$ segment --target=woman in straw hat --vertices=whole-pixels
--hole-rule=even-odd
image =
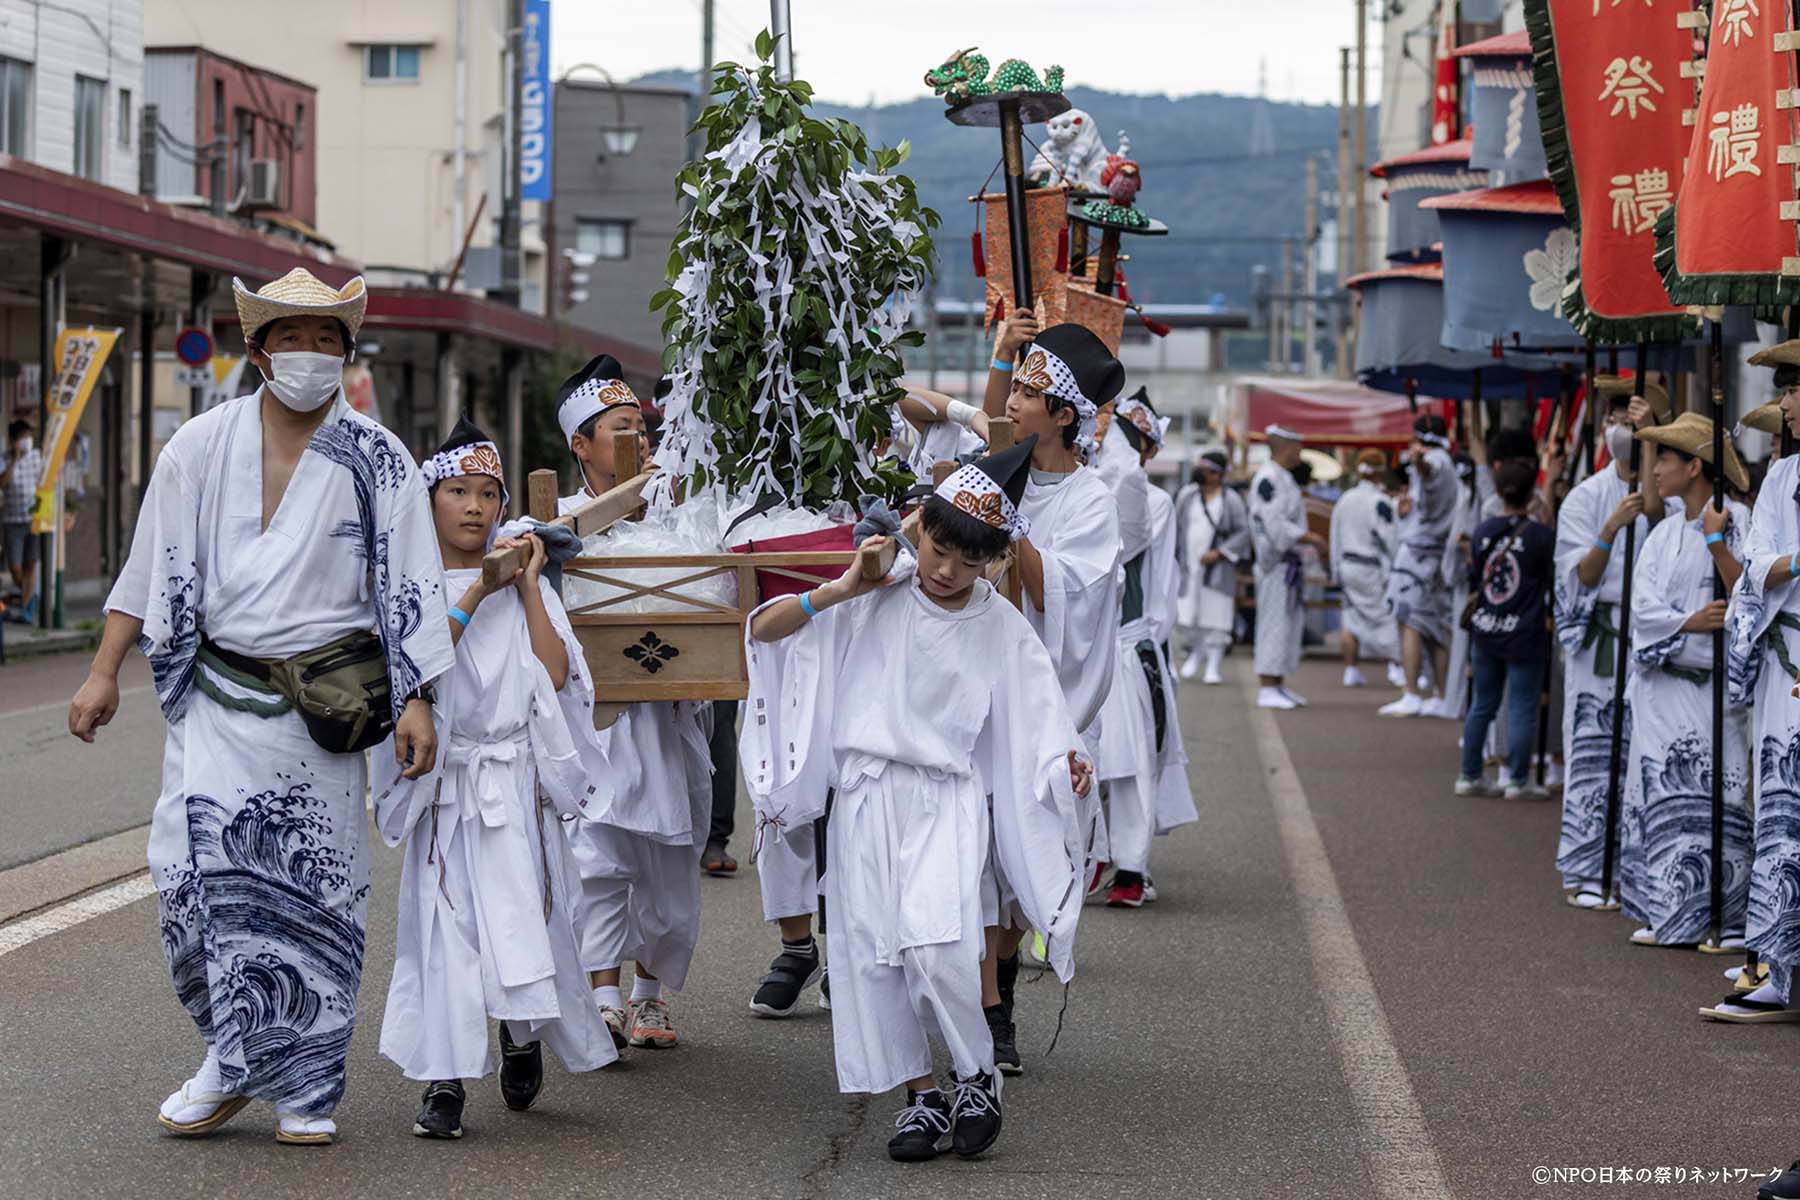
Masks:
[[[1728,499],[1723,512],[1714,506],[1713,422],[1698,413],[1686,413],[1667,425],[1640,430],[1658,493],[1682,505],[1652,530],[1636,556],[1630,631],[1634,670],[1627,690],[1634,725],[1630,766],[1626,774],[1620,838],[1620,898],[1626,915],[1643,923],[1630,937],[1639,945],[1694,945],[1708,936],[1710,909],[1713,630],[1724,627],[1726,603],[1712,598],[1714,570],[1733,586],[1743,569],[1738,557],[1751,516],[1744,506]],[[1725,713],[1722,943],[1741,947],[1749,882],[1751,831],[1746,803],[1747,719],[1740,701],[1728,705]],[[1743,490],[1749,482],[1744,466],[1727,440],[1724,470],[1731,485]]]
[[[348,406],[341,378],[367,303],[361,278],[338,290],[297,269],[255,293],[233,281],[250,359],[267,383],[182,425],[160,456],[141,508],[130,556],[107,602],[107,626],[91,672],[70,707],[70,732],[90,743],[118,708],[117,671],[129,645],[144,647],[168,727],[161,791],[152,819],[148,861],[160,896],[162,940],[177,992],[207,1045],[201,1068],[161,1105],[160,1123],[179,1135],[211,1134],[254,1098],[275,1103],[280,1142],[328,1144],[336,1130],[330,1116],[342,1097],[364,946],[367,765],[362,750],[389,730],[408,777],[429,772],[436,754],[428,685],[454,663],[433,520],[421,477],[398,438]],[[294,686],[297,655],[323,681],[345,679],[329,713]]]

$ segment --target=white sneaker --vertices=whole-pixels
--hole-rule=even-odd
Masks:
[[[1493,797],[1503,794],[1501,788],[1484,777],[1474,778],[1459,776],[1454,783],[1454,794],[1458,796],[1470,796]]]
[[[1405,683],[1404,669],[1398,664],[1390,662],[1387,666],[1386,675],[1388,683],[1392,686],[1398,688],[1403,688]]]
[[[1460,721],[1462,715],[1454,709],[1445,698],[1434,696],[1428,700],[1424,701],[1418,716]]]
[[[1264,686],[1259,690],[1257,703],[1258,707],[1265,708],[1291,710],[1299,707],[1282,688]]]
[[[1563,786],[1563,768],[1561,762],[1552,758],[1547,764],[1545,776],[1545,789]]]
[[[1304,707],[1309,703],[1305,697],[1282,684],[1280,691],[1297,707]]]
[[[1179,669],[1179,677],[1184,680],[1191,680],[1199,674],[1201,669],[1202,653],[1200,649],[1196,648],[1187,655],[1182,662]]]
[[[1354,665],[1344,667],[1343,681],[1342,685],[1346,688],[1359,688],[1367,686],[1366,680],[1359,668]]]
[[[1381,707],[1378,711],[1378,715],[1390,717],[1413,717],[1421,715],[1424,702],[1417,693],[1407,692],[1395,701]]]
[[[1222,683],[1219,659],[1215,656],[1206,660],[1202,681],[1204,685],[1216,686]]]
[[[1548,791],[1544,788],[1527,782],[1518,784],[1508,783],[1504,791],[1504,797],[1508,800],[1540,800],[1548,798]]]

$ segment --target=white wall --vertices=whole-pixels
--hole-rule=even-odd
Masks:
[[[59,0],[54,8],[23,0],[0,0],[0,55],[33,65],[31,108],[27,138],[31,161],[62,172],[73,172],[74,100],[76,74],[107,83],[103,124],[101,181],[115,188],[137,191],[137,116],[143,92],[143,41],[144,7],[142,0]],[[131,124],[126,142],[121,144],[118,134],[121,88],[131,93]]]

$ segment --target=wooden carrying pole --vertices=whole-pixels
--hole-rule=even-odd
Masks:
[[[567,526],[584,538],[640,513],[644,505],[642,490],[653,476],[641,468],[642,441],[640,435],[628,431],[614,434],[613,459],[615,478],[623,481],[567,515],[558,516],[558,485],[556,472],[546,469],[533,470],[528,477],[528,511],[532,519],[541,523]],[[515,546],[489,553],[483,560],[483,580],[490,589],[506,585],[529,560],[524,546]]]

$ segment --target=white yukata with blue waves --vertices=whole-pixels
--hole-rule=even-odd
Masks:
[[[405,696],[453,664],[436,535],[425,486],[405,447],[384,428],[350,408],[341,393],[300,459],[268,529],[262,529],[262,427],[259,393],[231,401],[183,424],[159,457],[140,513],[129,558],[106,607],[138,618],[168,729],[161,784],[149,841],[149,865],[159,893],[162,938],[176,993],[219,1060],[224,1091],[272,1101],[298,1115],[323,1116],[341,1100],[362,964],[367,893],[365,754],[329,754],[312,740],[300,716],[272,694],[215,672],[197,662],[201,632],[224,649],[262,659],[289,658],[361,629],[380,633],[397,713]]]
[[[1410,511],[1400,520],[1397,549],[1388,583],[1388,596],[1398,627],[1416,630],[1428,642],[1448,648],[1452,638],[1452,595],[1442,567],[1456,514],[1459,482],[1454,461],[1446,449],[1430,447],[1423,456],[1432,469],[1429,474],[1415,466],[1409,482]]]
[[[1728,619],[1728,684],[1732,699],[1753,704],[1756,783],[1753,863],[1745,931],[1747,943],[1770,968],[1770,978],[1785,1002],[1792,999],[1793,968],[1800,963],[1800,703],[1791,694],[1800,658],[1800,590],[1792,580],[1773,588],[1763,586],[1771,568],[1800,549],[1800,507],[1795,490],[1800,481],[1800,457],[1790,456],[1772,464],[1761,487],[1741,556],[1746,568],[1733,594]]]
[[[1690,945],[1710,936],[1713,634],[1681,631],[1690,616],[1713,600],[1714,569],[1699,516],[1689,521],[1677,510],[1657,524],[1636,554],[1630,638],[1635,669],[1627,688],[1634,729],[1620,824],[1620,898],[1625,915],[1648,925],[1660,945]],[[1742,937],[1750,880],[1751,828],[1747,805],[1747,714],[1742,704],[1727,701],[1724,730],[1721,937]],[[1729,500],[1726,546],[1738,557],[1750,522],[1749,510]]]

